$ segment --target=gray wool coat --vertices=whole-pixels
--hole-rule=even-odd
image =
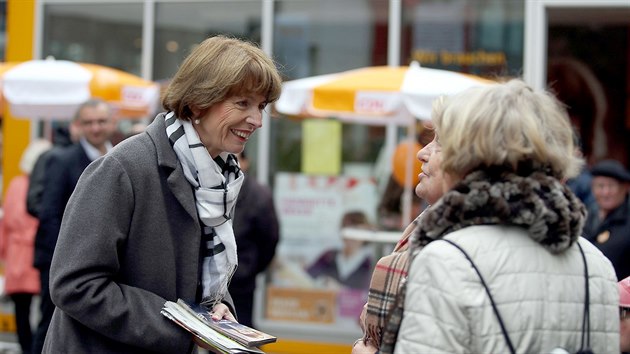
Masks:
[[[201,232],[192,189],[166,136],[163,114],[159,114],[145,132],[123,141],[105,156],[91,163],[82,175],[65,211],[57,244],[54,252],[50,276],[51,298],[57,307],[47,334],[43,353],[186,353],[193,351],[192,335],[161,315],[160,311],[166,300],[176,301],[179,297],[189,301],[196,301],[199,282]],[[234,313],[230,295],[225,301]]]

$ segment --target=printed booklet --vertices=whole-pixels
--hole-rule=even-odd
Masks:
[[[200,305],[194,304],[190,304],[181,299],[176,302],[168,301],[163,306],[161,313],[202,340],[209,345],[223,353],[229,354],[244,353],[263,353],[257,346],[277,341],[277,337],[268,334],[236,322],[223,319],[218,321],[213,320],[208,310]]]

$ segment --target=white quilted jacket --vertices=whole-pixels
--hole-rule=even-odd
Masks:
[[[471,256],[489,287],[517,353],[549,353],[553,348],[562,347],[573,353],[580,348],[584,307],[584,262],[576,244],[562,254],[554,255],[530,238],[523,228],[492,225],[466,227],[444,237],[455,242]],[[444,353],[510,353],[487,294],[471,265],[459,250],[447,242],[435,241],[426,246],[413,261],[409,275],[404,315],[395,349],[397,354]],[[619,353],[619,325],[617,280],[611,263],[589,242],[581,237],[579,241],[585,252],[588,264],[590,295],[590,345],[595,353]]]

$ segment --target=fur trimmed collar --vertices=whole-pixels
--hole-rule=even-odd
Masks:
[[[440,239],[446,234],[473,225],[508,225],[519,226],[527,229],[531,238],[553,253],[559,253],[569,248],[577,239],[581,233],[585,222],[586,210],[584,206],[568,187],[553,177],[543,172],[537,171],[524,176],[493,167],[482,170],[478,170],[469,174],[427,211],[412,240],[416,247],[423,246],[436,239]]]

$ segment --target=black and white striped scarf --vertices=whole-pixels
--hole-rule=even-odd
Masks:
[[[235,271],[238,264],[236,243],[232,225],[232,219],[237,198],[244,178],[237,161],[233,154],[223,153],[213,159],[201,141],[191,122],[177,119],[172,111],[165,116],[166,132],[182,166],[185,176],[195,190],[196,207],[203,231],[203,241],[206,246],[204,250],[202,271],[203,303],[210,308],[222,301],[227,292],[230,280]]]

